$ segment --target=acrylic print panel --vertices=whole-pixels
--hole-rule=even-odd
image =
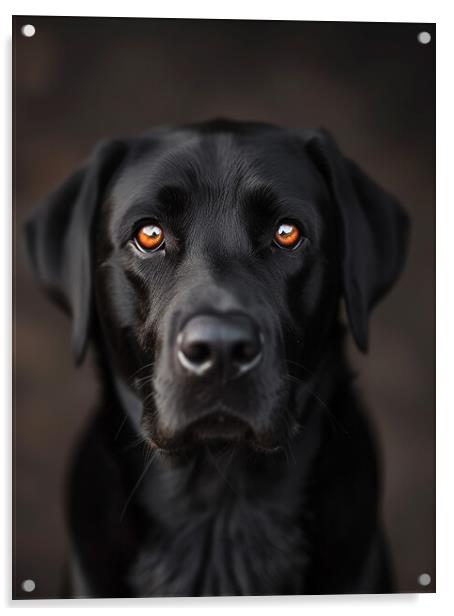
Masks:
[[[434,528],[434,90],[435,25],[33,17],[14,17],[14,129],[15,321],[13,597],[26,598],[425,592],[435,591]]]

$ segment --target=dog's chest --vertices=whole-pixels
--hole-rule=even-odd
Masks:
[[[145,545],[141,548],[129,578],[134,594],[140,596],[189,596],[224,595],[292,594],[304,592],[305,571],[309,562],[309,546],[306,540],[307,533],[306,523],[302,516],[301,498],[283,499],[285,487],[280,486],[267,495],[233,493],[226,485],[224,492],[216,495],[217,499],[209,506],[195,507],[195,502],[189,503],[191,511],[170,507],[151,530]]]

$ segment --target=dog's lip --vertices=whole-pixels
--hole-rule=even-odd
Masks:
[[[197,445],[225,445],[232,444],[243,445],[261,453],[273,453],[281,449],[281,445],[276,444],[269,435],[258,435],[251,424],[247,420],[225,412],[212,412],[192,422],[183,429],[172,435],[165,435],[158,433],[153,439],[153,445],[161,451],[168,453],[176,453],[185,451]]]
[[[242,419],[220,412],[213,413],[196,421],[191,423],[185,430],[185,435],[190,439],[201,441],[219,440],[230,441],[236,441],[247,440],[254,437],[252,428],[249,423]]]

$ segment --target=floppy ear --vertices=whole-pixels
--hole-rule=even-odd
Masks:
[[[52,299],[72,316],[72,345],[76,363],[82,363],[88,341],[92,302],[92,232],[96,209],[102,198],[107,185],[123,158],[126,150],[126,144],[122,141],[110,141],[101,143],[85,166],[75,172],[54,192],[49,195],[37,208],[25,225],[26,241],[29,256],[36,276]]]
[[[395,198],[383,190],[354,163],[343,156],[330,135],[324,129],[307,133],[306,148],[312,159],[317,165],[327,183],[338,210],[341,233],[343,290],[349,322],[355,340],[360,350],[366,353],[368,345],[368,315],[373,306],[381,299],[394,283],[402,270],[407,249],[409,222],[406,214]]]

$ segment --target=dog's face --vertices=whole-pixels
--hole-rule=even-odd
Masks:
[[[367,345],[367,311],[388,288],[400,270],[404,249],[405,219],[396,203],[342,155],[325,132],[298,133],[266,126],[223,123],[157,131],[139,139],[104,144],[89,167],[74,175],[46,204],[29,227],[29,244],[39,272],[50,290],[73,313],[76,352],[81,355],[93,323],[101,330],[101,345],[116,376],[141,405],[141,429],[152,444],[164,450],[177,451],[207,443],[238,442],[262,452],[277,449],[296,429],[300,413],[295,402],[295,383],[309,381],[332,341],[340,297],[344,294],[352,330],[361,349]]]
[[[96,227],[95,290],[99,320],[120,370],[143,402],[143,421],[146,432],[159,447],[174,448],[207,439],[247,440],[255,447],[273,447],[295,419],[287,413],[290,362],[305,361],[305,349],[313,353],[335,312],[341,284],[334,210],[326,187],[308,155],[292,153],[292,145],[278,133],[261,139],[256,136],[185,131],[169,134],[145,147],[140,157],[126,164],[109,190]]]

